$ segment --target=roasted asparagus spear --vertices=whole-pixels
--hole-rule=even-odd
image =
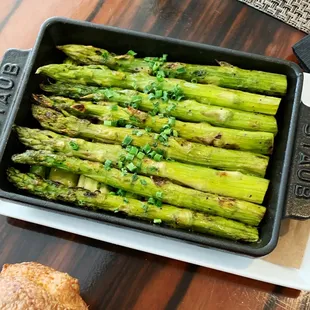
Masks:
[[[169,92],[171,96],[178,100],[184,97],[191,98],[208,105],[213,105],[246,111],[263,113],[264,114],[275,115],[278,109],[281,99],[276,97],[267,96],[249,93],[236,90],[227,89],[212,85],[207,85],[191,83],[181,80],[169,78],[165,78],[160,81],[156,78],[143,73],[128,73],[110,70],[105,66],[99,65],[79,66],[64,64],[52,64],[38,68],[36,72],[37,74],[41,73],[58,81],[72,83],[78,83],[86,85],[94,85],[104,87],[118,87],[132,89],[147,92],[153,92],[154,96],[161,91],[163,97]]]
[[[60,110],[65,110],[74,115],[84,118],[94,118],[102,123],[111,122],[111,124],[119,122],[133,125],[140,128],[148,128],[157,133],[174,130],[175,135],[190,141],[222,148],[248,151],[260,154],[271,154],[273,149],[273,142],[274,138],[273,133],[244,131],[218,127],[214,127],[206,123],[191,123],[179,121],[172,118],[168,118],[156,116],[151,116],[144,112],[131,108],[121,108],[114,104],[103,102],[98,105],[85,101],[75,101],[71,99],[57,96],[47,97],[43,95],[33,95],[34,99],[42,105]]]
[[[143,176],[139,176],[129,173],[123,174],[120,170],[109,167],[109,169],[100,163],[67,156],[60,153],[56,154],[48,151],[33,151],[31,150],[21,154],[13,155],[12,160],[17,163],[59,168],[78,174],[86,175],[99,182],[143,196],[154,198],[158,198],[164,202],[174,205],[184,207],[202,212],[238,220],[245,223],[256,226],[261,220],[266,210],[263,206],[255,205],[251,203],[217,195],[203,192],[180,186],[158,177],[151,178]]]
[[[163,71],[166,77],[173,77],[190,81],[194,79],[199,83],[211,84],[227,88],[237,89],[257,93],[261,93],[269,95],[285,95],[287,87],[287,80],[285,75],[271,73],[254,70],[244,70],[220,61],[220,66],[198,65],[175,62],[167,62],[163,59],[152,57],[147,57],[143,59],[137,58],[130,54],[122,55],[115,55],[110,53],[106,50],[90,46],[70,44],[57,47],[67,55],[79,63],[88,65],[99,64],[105,65],[114,70],[133,72],[144,72],[150,74],[155,74],[159,71]]]
[[[101,143],[89,142],[85,140],[76,138],[72,138],[57,134],[51,131],[27,128],[23,127],[15,127],[20,141],[28,147],[37,150],[43,150],[62,153],[68,155],[103,163],[107,161],[112,161],[113,165],[120,168],[124,167],[131,162],[138,168],[137,172],[142,174],[161,177],[176,181],[181,184],[203,191],[240,199],[256,203],[262,203],[268,187],[269,181],[265,179],[241,174],[240,172],[220,171],[204,167],[169,161],[162,161],[158,162],[147,157],[145,153],[139,152],[136,147],[132,147],[128,152],[119,145],[105,144]],[[127,155],[134,155],[136,152],[136,156],[128,162],[123,162]]]
[[[53,84],[41,84],[41,88],[45,91],[56,95],[63,96],[75,99],[98,101],[107,100],[105,101],[117,102],[124,107],[131,106],[138,108],[143,111],[157,112],[164,115],[171,116],[184,121],[195,122],[206,122],[215,126],[231,128],[244,130],[277,133],[277,125],[276,120],[273,116],[241,111],[237,110],[214,106],[203,105],[193,100],[183,100],[178,102],[170,99],[166,101],[159,98],[154,101],[146,94],[132,90],[113,88],[98,88],[98,87],[57,82]]]
[[[223,149],[190,142],[180,138],[168,137],[164,135],[149,133],[143,130],[136,132],[131,129],[114,127],[102,125],[93,124],[86,120],[82,120],[73,116],[66,116],[52,109],[46,108],[41,106],[33,105],[32,109],[33,115],[40,123],[43,128],[68,135],[72,137],[78,137],[116,144],[131,144],[135,146],[142,147],[146,145],[156,146],[162,150],[167,158],[171,158],[183,162],[187,162],[211,167],[215,167],[224,170],[239,171],[248,174],[260,176],[264,177],[268,162],[268,157],[254,153]]]
[[[71,188],[49,180],[45,180],[34,174],[26,174],[22,173],[16,169],[10,168],[7,172],[9,180],[17,187],[30,192],[46,199],[63,201],[73,203],[79,206],[88,207],[97,210],[104,210],[114,212],[121,212],[126,214],[131,217],[134,217],[145,220],[151,220],[155,223],[164,223],[175,228],[188,229],[199,232],[213,235],[235,240],[239,240],[247,242],[254,242],[258,241],[258,232],[257,228],[246,225],[245,224],[215,216],[208,215],[168,205],[163,205],[159,207],[134,199],[128,198],[125,203],[123,197],[116,196],[102,193],[99,191],[93,192],[80,188]]]

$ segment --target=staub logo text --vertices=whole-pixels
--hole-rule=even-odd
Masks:
[[[14,88],[14,81],[16,77],[17,77],[20,70],[19,66],[16,64],[8,63],[4,63],[0,70],[0,104],[1,102],[0,108],[0,114],[4,114],[5,113],[5,109],[1,108],[1,106],[7,106],[9,102],[9,98],[11,97],[13,88]]]
[[[310,183],[310,154],[309,156],[310,148],[310,125],[306,123],[303,127],[303,134],[305,138],[309,138],[309,143],[301,143],[301,147],[303,148],[303,151],[299,152],[297,175],[297,176],[299,180],[305,182]],[[310,198],[310,187],[298,184],[295,185],[295,190],[294,190],[296,197],[301,198]]]

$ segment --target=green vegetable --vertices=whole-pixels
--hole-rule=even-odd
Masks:
[[[217,148],[194,143],[179,138],[169,137],[168,144],[160,146],[165,152],[167,157],[180,161],[202,165],[227,170],[238,171],[259,176],[264,176],[268,163],[268,157],[247,152]],[[32,108],[33,115],[40,123],[42,127],[48,129],[74,137],[80,137],[105,142],[122,144],[124,146],[132,145],[140,147],[144,147],[147,144],[152,145],[156,141],[153,134],[144,132],[143,136],[136,138],[130,137],[131,129],[112,127],[101,125],[91,124],[85,120],[81,120],[73,116],[65,116],[54,110],[34,105]]]
[[[118,170],[113,168],[107,171],[101,163],[83,160],[73,157],[69,157],[60,153],[56,154],[46,151],[40,151],[27,151],[24,153],[12,156],[12,160],[17,163],[59,168],[74,173],[88,176],[97,181],[125,191],[129,191],[142,196],[151,197],[155,197],[157,192],[163,192],[163,202],[203,212],[238,220],[251,225],[258,225],[262,218],[265,212],[266,208],[251,203],[235,199],[202,192],[171,183],[167,180],[159,178],[155,178],[151,179],[140,175],[139,179],[147,181],[147,185],[142,185],[141,182],[132,182],[132,175],[129,173],[124,175]]]
[[[170,99],[157,99],[156,102],[149,99],[147,94],[143,94],[133,90],[110,88],[111,97],[106,96],[106,89],[102,89],[97,87],[91,86],[68,84],[58,82],[54,84],[40,85],[44,91],[54,93],[52,94],[78,99],[98,101],[106,100],[116,102],[123,106],[131,105],[132,99],[139,96],[139,109],[145,111],[153,111],[156,104],[156,113],[163,113],[184,121],[195,122],[206,122],[215,126],[231,128],[252,131],[257,131],[277,133],[277,126],[276,119],[272,116],[258,114],[220,107],[204,105],[192,100],[186,100],[178,102]]]
[[[11,167],[7,172],[9,181],[17,187],[49,200],[61,200],[67,202],[73,203],[81,207],[87,206],[96,210],[104,210],[113,212],[118,211],[139,219],[157,221],[159,219],[166,224],[171,226],[213,235],[235,240],[241,240],[247,242],[257,242],[259,237],[257,228],[251,227],[242,223],[226,219],[220,217],[207,215],[196,212],[167,205],[163,205],[159,208],[155,206],[145,204],[138,200],[128,198],[128,203],[124,205],[122,197],[106,194],[99,191],[92,193],[84,189],[78,188],[70,188],[60,184],[45,180],[33,174],[25,174]]]

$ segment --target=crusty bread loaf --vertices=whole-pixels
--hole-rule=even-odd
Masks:
[[[86,310],[88,307],[80,296],[80,290],[78,280],[65,273],[60,272],[49,267],[33,262],[24,263],[9,265],[4,265],[0,275],[0,309],[7,310],[74,310]]]

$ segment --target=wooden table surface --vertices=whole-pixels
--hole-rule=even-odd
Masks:
[[[69,273],[80,280],[82,295],[92,309],[222,309],[240,310],[245,309],[310,309],[310,294],[239,277],[181,262],[131,250],[71,234],[0,216],[0,264],[27,261],[37,261]],[[222,46],[261,54],[289,59],[293,59],[291,46],[303,37],[304,33],[234,0],[64,0],[0,0],[0,56],[9,48],[31,48],[43,21],[50,16],[62,16],[167,36]]]

